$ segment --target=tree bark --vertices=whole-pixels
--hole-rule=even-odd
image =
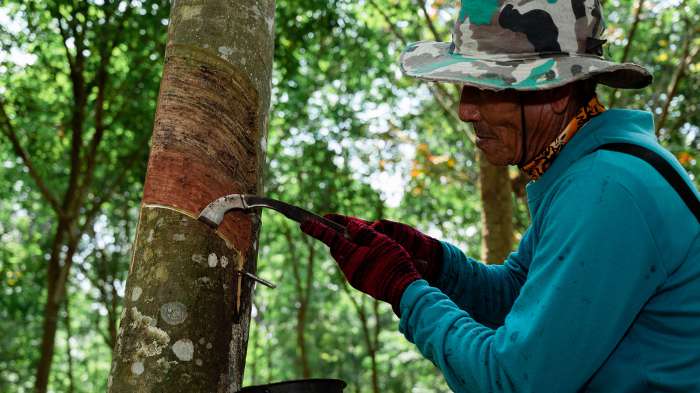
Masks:
[[[482,260],[488,263],[502,263],[512,250],[513,242],[513,223],[512,190],[508,173],[508,167],[494,166],[487,161],[483,152],[479,150],[478,157],[480,172],[480,188],[482,203],[482,226],[483,230],[482,245]]]
[[[259,193],[261,189],[269,102],[273,43],[274,1],[177,0],[173,2],[168,42],[143,199],[126,289],[125,304],[108,384],[110,392],[234,392],[240,388],[244,367],[250,317],[252,282],[236,274],[236,270],[255,271],[259,214],[231,213],[216,232],[196,220],[196,215],[212,200],[229,193]]]

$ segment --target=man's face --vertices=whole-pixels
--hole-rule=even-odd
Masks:
[[[504,91],[496,92],[478,89],[473,87],[463,86],[459,108],[459,116],[462,121],[473,123],[476,134],[476,144],[485,154],[488,161],[495,165],[504,165],[515,164],[519,162],[522,154],[521,137],[522,128],[521,121],[521,108],[517,93],[513,91]]]

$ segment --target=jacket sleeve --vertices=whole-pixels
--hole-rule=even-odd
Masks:
[[[504,263],[500,265],[487,265],[466,256],[455,246],[446,242],[441,242],[443,247],[443,262],[441,271],[434,285],[449,297],[456,305],[470,313],[472,317],[481,323],[491,327],[496,327],[502,325],[506,315],[510,310],[527,276],[527,271],[530,261],[530,229],[523,237],[517,251],[510,254]]]
[[[569,182],[562,187],[541,222],[531,235],[538,237],[527,279],[502,326],[494,330],[476,321],[471,313],[460,308],[445,294],[421,280],[412,283],[402,296],[400,330],[428,358],[442,371],[450,387],[456,392],[575,392],[583,386],[615,348],[647,300],[667,276],[658,262],[658,253],[652,233],[629,191],[624,186],[607,179],[585,179]]]

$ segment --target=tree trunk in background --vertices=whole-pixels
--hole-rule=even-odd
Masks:
[[[509,176],[507,166],[494,166],[487,161],[482,151],[478,149],[478,158],[480,170],[480,187],[482,203],[482,260],[490,264],[495,263],[502,263],[512,250],[513,244],[513,214],[511,182]]]
[[[243,278],[241,286],[234,271],[240,268],[255,272],[259,215],[239,212],[228,216],[216,232],[196,220],[196,215],[212,200],[229,193],[260,193],[269,104],[273,43],[274,1],[234,0],[180,0],[173,1],[166,57],[155,122],[143,200],[126,289],[124,307],[108,385],[110,392],[233,392],[240,388],[244,367],[250,317],[252,281]],[[240,314],[235,314],[237,290],[241,293]]]

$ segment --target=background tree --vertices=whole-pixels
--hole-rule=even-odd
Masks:
[[[16,54],[3,60],[3,96],[0,102],[0,124],[6,149],[11,149],[6,166],[18,192],[30,188],[34,191],[16,201],[16,214],[36,217],[43,226],[26,229],[52,234],[41,239],[43,255],[33,273],[44,289],[43,312],[40,351],[30,354],[36,363],[35,391],[46,392],[52,362],[59,316],[74,262],[82,263],[82,252],[92,245],[85,238],[107,203],[126,189],[125,184],[143,164],[145,137],[138,131],[139,121],[149,121],[149,112],[138,107],[136,100],[153,100],[153,89],[143,89],[153,77],[147,63],[159,59],[150,57],[149,49],[155,49],[152,41],[135,48],[135,38],[148,40],[158,30],[147,28],[132,17],[133,7],[125,3],[110,3],[97,6],[88,2],[25,1],[7,4],[5,9],[20,17],[2,30],[4,46]],[[160,2],[142,2],[138,11],[157,28],[163,16],[158,13]],[[12,61],[17,54],[33,64],[23,65]],[[122,39],[133,36],[131,42]]]

